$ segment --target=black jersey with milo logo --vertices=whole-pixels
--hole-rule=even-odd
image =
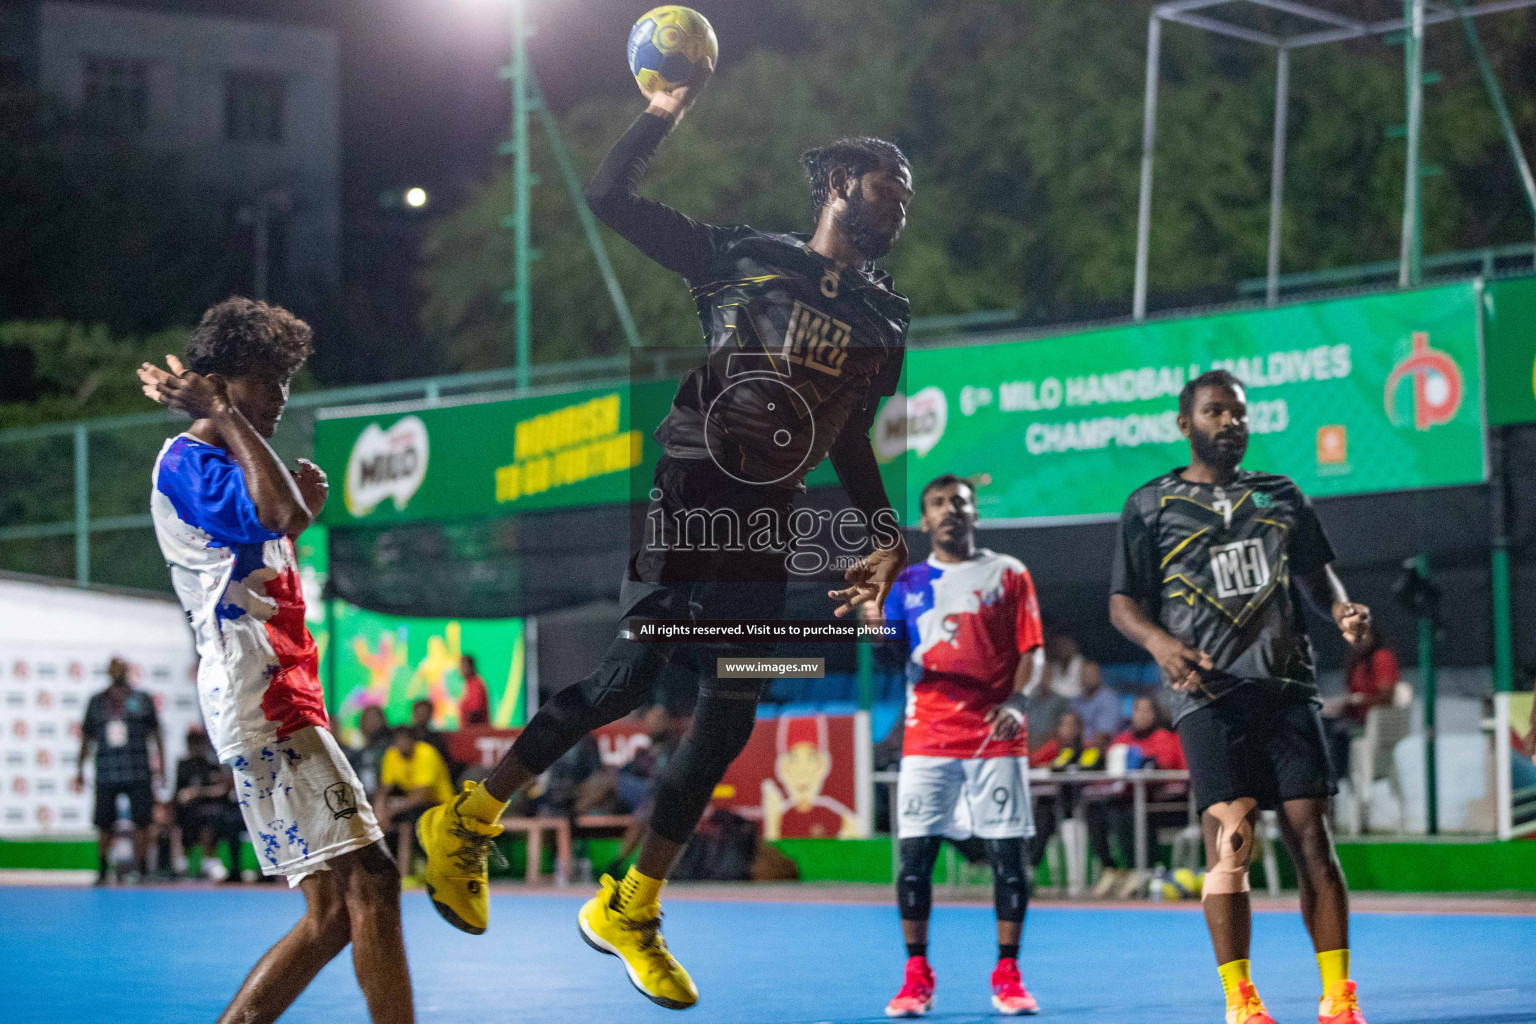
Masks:
[[[1140,601],[1159,625],[1183,644],[1210,654],[1215,670],[1203,672],[1201,690],[1176,696],[1175,720],[1244,683],[1255,683],[1294,693],[1300,699],[1314,699],[1317,691],[1313,649],[1305,627],[1303,600],[1294,581],[1332,562],[1334,553],[1311,504],[1293,481],[1282,475],[1240,471],[1232,482],[1221,486],[1189,482],[1175,469],[1134,490],[1124,506],[1117,536],[1111,590]]]
[[[687,278],[708,345],[705,363],[686,375],[655,437],[673,458],[710,459],[743,483],[797,489],[846,428],[868,433],[880,397],[896,392],[910,315],[908,300],[893,289],[889,276],[873,267],[840,266],[810,249],[805,236],[764,232],[745,226],[718,226],[697,221],[664,204],[638,196],[636,190],[650,158],[670,126],[662,118],[643,113],[607,155],[585,193],[596,215],[657,263]]]

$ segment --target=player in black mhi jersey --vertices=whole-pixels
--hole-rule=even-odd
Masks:
[[[846,572],[847,588],[829,592],[842,616],[866,600],[882,601],[907,557],[868,436],[880,397],[896,392],[909,317],[908,303],[872,262],[889,251],[904,227],[913,192],[910,168],[898,147],[874,138],[845,139],[804,155],[816,216],[815,233],[802,236],[704,224],[635,193],[652,153],[697,98],[702,81],[651,96],[648,108],[610,151],[586,189],[587,201],[599,218],[659,264],[687,278],[708,341],[704,364],[687,374],[655,435],[662,445],[643,539],[632,556],[619,594],[623,621],[781,619],[791,570],[788,546],[754,530],[766,522],[782,528],[808,471],[829,457],[875,548]],[[419,832],[430,859],[426,878],[435,906],[454,925],[478,934],[486,926],[485,857],[507,800],[537,777],[587,732],[651,702],[662,673],[683,673],[698,681],[699,695],[690,730],[658,781],[652,814],[636,864],[619,883],[605,875],[600,893],[578,915],[581,934],[592,947],[620,957],[636,989],[659,1005],[682,1009],[697,1001],[697,990],[660,935],[659,889],[724,773],[753,732],[760,680],[718,677],[716,658],[763,652],[762,645],[642,642],[625,626],[593,673],[546,701],[483,786],[469,784],[455,801],[422,817]],[[676,535],[701,519],[708,522],[708,539],[695,529],[684,541]]]
[[[1154,656],[1174,694],[1175,718],[1202,818],[1208,865],[1203,887],[1204,909],[1227,999],[1227,1024],[1273,1024],[1249,978],[1250,913],[1248,872],[1259,809],[1278,808],[1281,834],[1297,868],[1303,917],[1314,944],[1323,983],[1321,1024],[1363,1024],[1349,972],[1347,892],[1327,823],[1328,798],[1337,790],[1318,713],[1316,674],[1303,609],[1329,617],[1349,644],[1364,643],[1371,628],[1369,609],[1350,600],[1330,564],[1335,556],[1312,505],[1289,477],[1241,469],[1248,442],[1245,389],[1233,375],[1217,369],[1191,380],[1180,394],[1178,424],[1190,443],[1190,462],[1135,489],[1124,506],[1115,553],[1110,611],[1115,627]]]

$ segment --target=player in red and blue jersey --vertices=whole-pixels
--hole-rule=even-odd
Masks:
[[[325,964],[352,943],[356,974],[375,1023],[410,1024],[415,1017],[400,920],[400,878],[357,776],[329,731],[314,641],[307,629],[293,540],[316,519],[326,497],[325,474],[307,461],[291,474],[268,445],[288,398],[289,383],[311,351],[311,329],[284,309],[234,297],[209,309],[190,338],[185,362],[168,355],[169,371],[146,363],[137,371],[147,397],[194,418],[189,429],[166,442],[154,467],[151,511],[159,544],[195,638],[199,658],[198,691],[205,724],[219,760],[233,768],[238,802],[265,874],[282,876],[305,893],[306,912],[294,928],[263,956],[220,1019],[256,1024],[277,1020]]]
[[[908,698],[898,792],[898,828],[901,863],[897,893],[908,957],[903,987],[885,1010],[892,1017],[922,1016],[933,1006],[934,976],[926,957],[932,871],[943,837],[984,839],[993,866],[999,959],[992,975],[992,1005],[1008,1015],[1036,1013],[1039,1007],[1022,985],[1017,961],[1029,891],[1024,842],[1032,835],[1024,703],[1043,673],[1042,629],[1037,598],[1027,568],[1015,558],[975,546],[976,511],[974,487],[962,478],[947,474],[927,483],[921,495],[921,529],[932,538],[933,554],[903,570],[884,603],[884,621],[897,627],[907,645]]]

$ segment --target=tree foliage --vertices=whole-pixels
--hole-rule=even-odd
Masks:
[[[918,194],[907,235],[886,262],[919,316],[1009,308],[1035,320],[1128,313],[1133,271],[1149,0],[1099,5],[1050,0],[977,0],[936,10],[920,0],[785,0],[804,44],[792,52],[756,52],[726,64],[654,162],[644,191],[700,219],[782,230],[809,228],[808,194],[796,158],[804,148],[845,134],[876,134],[897,140],[913,159]],[[1237,281],[1262,274],[1266,263],[1275,60],[1272,51],[1175,25],[1164,32],[1154,200],[1151,289],[1165,301],[1230,296]],[[1386,131],[1404,118],[1402,52],[1377,40],[1298,51],[1293,57],[1282,266],[1291,272],[1395,258],[1400,230],[1405,148]],[[1426,98],[1424,159],[1446,170],[1425,185],[1425,251],[1446,251],[1531,238],[1531,225],[1509,157],[1456,25],[1431,29],[1428,65],[1444,76]],[[423,327],[456,367],[505,365],[511,359],[512,311],[499,298],[512,279],[512,235],[499,225],[512,206],[511,173],[500,174],[432,233],[425,248]],[[567,196],[542,145],[532,155],[544,183],[534,191],[534,361],[622,351],[624,343]],[[685,288],[606,231],[606,243],[647,345],[689,343],[698,331]],[[1525,139],[1536,135],[1536,24],[1510,16],[1479,22]],[[589,172],[642,104],[633,97],[594,99],[565,113],[563,131],[580,167]]]
[[[186,330],[168,330],[145,337],[114,337],[103,325],[85,326],[63,321],[15,321],[0,323],[0,375],[5,375],[5,390],[0,392],[0,428],[115,414],[149,411],[153,408],[140,391],[134,369],[149,359],[162,364],[167,353],[180,353],[185,346]]]

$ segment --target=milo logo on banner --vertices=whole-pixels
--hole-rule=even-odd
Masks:
[[[355,517],[367,516],[386,498],[392,498],[396,509],[402,511],[423,482],[427,468],[429,451],[428,433],[424,423],[417,416],[407,416],[385,431],[376,424],[369,424],[358,437],[349,456],[345,482],[345,502],[348,512]]]
[[[935,385],[921,389],[909,398],[897,392],[881,408],[874,425],[873,446],[879,462],[891,462],[909,451],[915,451],[919,457],[927,455],[943,436],[947,423],[948,406],[944,391]]]

